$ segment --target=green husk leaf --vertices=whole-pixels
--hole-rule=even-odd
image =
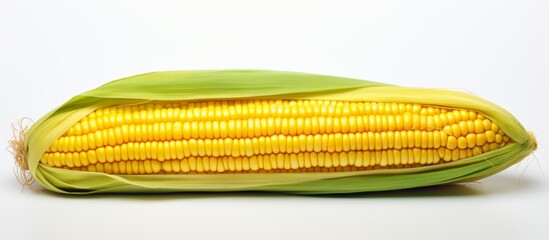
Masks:
[[[310,93],[349,89],[360,87],[387,86],[387,84],[347,78],[301,73],[289,72],[246,70],[220,70],[218,71],[170,71],[149,73],[113,81],[91,91],[81,94],[81,96],[88,96],[100,98],[151,99],[158,100],[181,100],[204,99],[222,99],[255,97],[302,93]]]
[[[480,98],[466,94],[443,90],[398,87],[376,82],[328,76],[299,73],[249,70],[237,71],[178,71],[150,73],[117,80],[75,97],[42,118],[30,129],[26,136],[26,142],[29,168],[36,180],[48,189],[58,192],[74,194],[84,194],[104,192],[170,192],[193,191],[273,191],[300,194],[343,193],[390,190],[474,180],[496,173],[515,163],[529,154],[536,146],[535,139],[529,135],[515,118],[502,108]],[[88,114],[101,107],[139,104],[151,101],[192,100],[203,99],[235,99],[237,98],[257,98],[328,99],[415,103],[453,108],[464,108],[482,112],[498,125],[515,142],[500,149],[459,161],[445,164],[415,168],[333,173],[299,173],[184,175],[118,175],[90,172],[85,172],[49,167],[40,163],[40,158],[54,140],[60,136],[76,122]]]

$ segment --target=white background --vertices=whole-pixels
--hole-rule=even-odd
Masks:
[[[7,143],[11,134],[10,123],[23,116],[37,119],[72,96],[118,78],[151,71],[198,69],[265,69],[299,71],[367,79],[405,86],[444,88],[470,92],[497,103],[512,112],[530,130],[536,133],[540,146],[535,155],[499,174],[471,184],[427,188],[397,192],[318,197],[307,197],[260,193],[228,194],[111,195],[77,197],[22,191],[12,172],[13,163],[8,151],[0,151],[0,239],[353,239],[549,239],[549,191],[548,187],[549,159],[545,144],[549,140],[546,80],[549,76],[549,1],[186,1],[10,1],[0,0],[0,95],[1,99],[0,140]]]

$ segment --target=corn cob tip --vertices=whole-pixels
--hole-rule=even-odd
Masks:
[[[533,146],[532,151],[535,151],[537,149],[538,145],[538,143],[534,133],[530,131],[531,132],[528,132],[529,137],[529,141],[531,141]]]
[[[7,149],[13,156],[15,162],[14,169],[14,173],[18,181],[24,186],[30,186],[34,181],[31,173],[29,169],[27,154],[25,147],[25,136],[27,131],[29,127],[34,122],[29,118],[21,118],[16,122],[12,124],[12,131],[13,135],[11,140],[9,140],[9,145]]]

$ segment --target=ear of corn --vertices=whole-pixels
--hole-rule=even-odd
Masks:
[[[237,191],[274,191],[303,194],[356,192],[390,190],[476,180],[498,172],[521,160],[537,147],[535,140],[512,115],[500,107],[477,97],[453,91],[397,87],[375,82],[309,74],[266,71],[181,71],[151,73],[118,80],[77,96],[39,120],[25,135],[29,170],[37,181],[50,190],[64,193],[83,194],[101,192]],[[215,115],[215,106],[238,104],[249,101],[277,108],[276,104],[306,103],[312,109],[311,104],[321,103],[347,104],[345,111],[350,111],[350,103],[386,106],[389,113],[383,118],[379,112],[368,114],[345,114],[333,118],[314,111],[291,117],[291,112],[280,115],[256,115],[234,119],[223,115],[223,107],[218,108],[219,120],[214,116],[189,123],[186,118],[174,125],[156,124],[144,115],[141,122],[131,119],[140,113],[130,111],[156,105],[170,108],[203,102],[212,104],[203,112],[191,113],[191,117]],[[170,143],[190,146],[187,150],[172,154],[181,157],[172,159],[154,153],[135,162],[114,153],[135,141],[136,136],[120,135],[123,125],[127,129],[140,126],[150,135],[148,142],[158,150],[168,149]],[[135,121],[142,125],[113,124],[109,130],[98,130],[102,143],[95,137],[91,146],[82,143],[84,133],[91,134],[89,116],[117,108],[127,110],[128,121]],[[457,110],[456,117],[467,119],[464,123],[446,119],[445,129],[431,117],[410,114],[410,119],[418,119],[407,128],[394,123],[399,106],[404,110],[419,111],[416,107],[439,113]],[[232,146],[243,150],[212,154],[205,152],[203,145],[228,141]],[[251,126],[247,134],[238,136],[239,131],[208,131],[216,126],[229,126],[231,122]],[[416,148],[388,146],[387,134],[393,137],[409,136],[412,142],[398,141],[408,145],[415,144]],[[446,136],[446,149],[427,147],[440,132]],[[402,163],[402,154],[416,155],[417,164]],[[371,141],[368,147],[354,147],[357,136]],[[318,165],[318,159],[329,159],[321,168],[305,169],[305,165]],[[361,117],[363,123],[379,126],[345,127],[356,122]],[[201,174],[205,165],[212,172],[235,172],[230,174]],[[319,118],[331,120],[315,131],[314,127]],[[266,158],[278,158],[271,162],[283,171],[275,171]],[[356,159],[368,159],[373,165],[358,164]],[[83,156],[83,149],[93,152],[93,157]],[[278,142],[283,149],[271,147],[273,141]],[[187,136],[174,129],[187,129]],[[320,143],[315,151],[315,136]],[[164,131],[176,134],[166,137]],[[174,174],[192,171],[196,174]],[[400,115],[400,122],[408,115]],[[105,156],[97,160],[95,154]],[[239,173],[240,169],[252,173]],[[278,140],[287,142],[287,147]],[[475,119],[479,129],[475,130]],[[166,126],[173,130],[165,131]],[[484,119],[489,125],[482,124]]]

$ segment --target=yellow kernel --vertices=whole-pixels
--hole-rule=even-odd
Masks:
[[[503,136],[499,134],[496,134],[495,137],[495,142],[498,143],[498,144],[503,142]]]
[[[490,143],[491,143],[495,141],[496,135],[493,131],[490,130],[485,132],[487,142]]]
[[[483,121],[481,119],[477,119],[474,121],[475,133],[479,134],[484,132],[485,128],[484,127]]]
[[[458,140],[458,147],[459,149],[463,149],[467,148],[468,144],[468,143],[465,137],[459,137]]]
[[[458,145],[457,138],[453,136],[449,136],[447,142],[446,146],[447,148],[453,150],[451,149],[455,149]]]
[[[476,146],[477,141],[477,137],[476,134],[472,133],[471,133],[466,136],[467,143],[467,147],[469,148],[473,148],[472,147]]]

